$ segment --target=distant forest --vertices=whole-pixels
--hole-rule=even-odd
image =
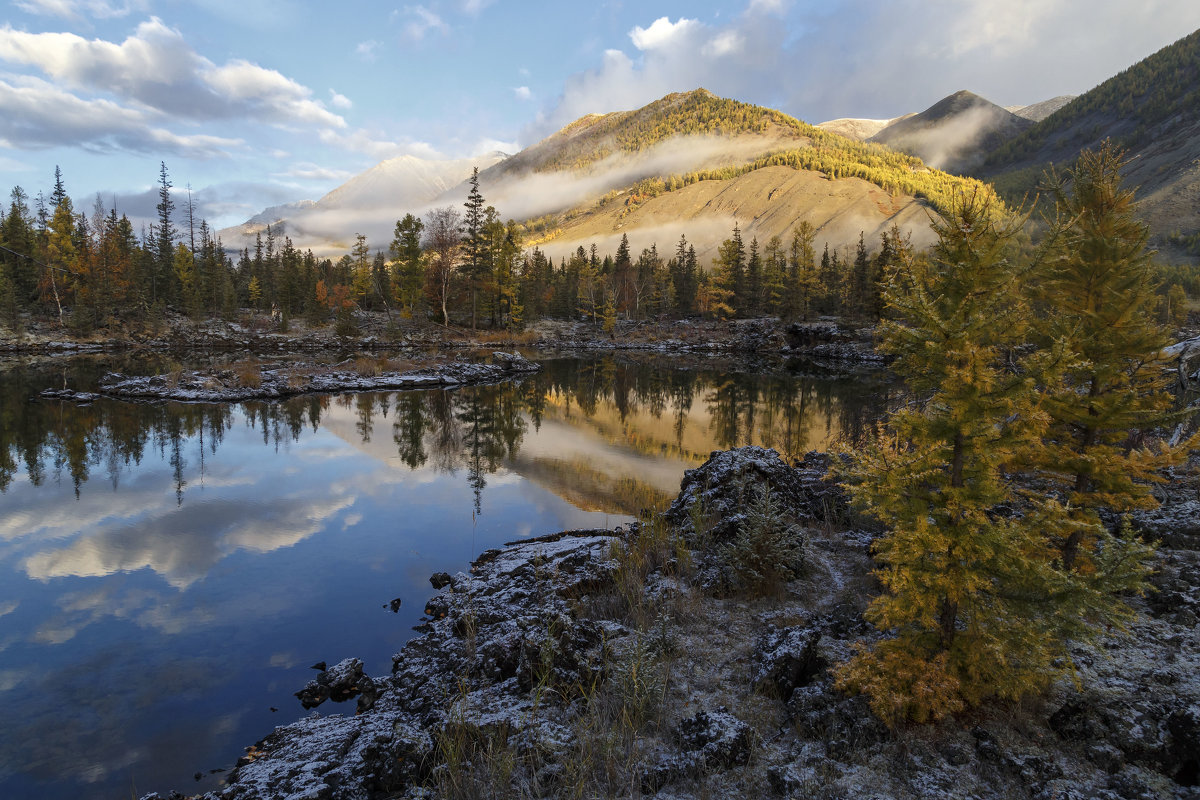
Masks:
[[[871,243],[862,234],[851,248],[817,247],[817,230],[802,221],[786,239],[746,240],[736,223],[711,264],[699,264],[694,247],[684,236],[663,252],[654,244],[634,254],[624,235],[613,254],[582,246],[556,261],[536,246],[526,247],[527,230],[485,203],[475,172],[463,207],[437,208],[420,217],[408,213],[396,222],[393,240],[384,249],[359,234],[350,252],[334,260],[296,249],[290,239],[267,228],[252,248],[230,253],[189,202],[178,208],[166,164],[160,166],[157,220],[138,233],[127,217],[97,201],[90,214],[76,211],[57,167],[51,193],[31,199],[21,187],[13,188],[9,208],[0,212],[0,322],[19,329],[23,314],[48,315],[76,333],[160,323],[168,309],[197,318],[236,315],[242,308],[271,313],[283,331],[298,317],[313,325],[333,322],[340,332],[353,333],[355,310],[385,312],[392,320],[411,319],[515,331],[541,318],[582,319],[610,333],[618,321],[695,316],[722,318],[769,316],[798,321],[829,314],[877,320],[883,311],[879,295],[892,267],[913,255],[909,239],[895,226]],[[1200,268],[1163,269],[1164,322],[1186,308],[1186,296],[1200,297]]]

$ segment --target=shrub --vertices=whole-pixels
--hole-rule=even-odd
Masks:
[[[719,554],[720,560],[729,573],[734,589],[756,596],[776,596],[782,593],[787,582],[801,576],[805,566],[805,538],[801,528],[788,522],[773,499],[768,488],[764,486],[751,500],[744,520],[736,536],[722,547]]]

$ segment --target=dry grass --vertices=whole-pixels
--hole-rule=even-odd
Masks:
[[[234,363],[230,368],[241,386],[251,388],[256,388],[260,387],[262,383],[261,366],[260,362],[255,358],[251,357]]]
[[[534,330],[526,330],[515,332],[504,330],[496,330],[492,331],[476,331],[470,336],[481,345],[497,345],[501,344],[512,345],[530,344],[538,341],[539,337]]]

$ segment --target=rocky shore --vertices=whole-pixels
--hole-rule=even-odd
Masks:
[[[313,714],[279,728],[249,748],[222,788],[202,796],[206,800],[257,800],[261,798],[587,797],[1022,798],[1200,798],[1200,502],[1193,470],[1167,484],[1161,509],[1136,516],[1136,528],[1159,544],[1153,595],[1133,600],[1139,613],[1128,634],[1112,631],[1093,646],[1075,648],[1079,682],[1064,681],[1045,696],[1016,705],[994,705],[943,723],[890,730],[871,715],[864,701],[835,691],[827,668],[847,658],[855,641],[875,635],[861,615],[875,590],[869,546],[877,533],[853,518],[838,487],[825,480],[827,457],[813,453],[797,466],[787,465],[771,450],[751,447],[715,452],[704,466],[688,472],[669,512],[621,530],[572,531],[484,553],[465,574],[436,575],[419,634],[395,656],[391,674],[369,678],[355,658],[328,667],[296,694],[307,708],[356,699],[356,713]],[[746,556],[765,541],[777,559]]]
[[[383,391],[476,385],[497,382],[540,370],[540,366],[516,353],[493,352],[490,363],[453,362],[407,371],[377,371],[377,363],[368,361],[364,367],[352,364],[329,367],[300,364],[261,365],[251,360],[237,368],[183,371],[171,374],[129,377],[118,373],[108,373],[99,380],[96,392],[83,392],[66,389],[46,389],[39,394],[44,398],[89,403],[103,396],[132,400],[167,400],[187,402],[232,402],[260,399],[276,399],[303,394],[366,391]],[[366,367],[377,374],[362,374]]]
[[[682,320],[618,321],[610,334],[590,322],[543,320],[518,333],[448,328],[425,322],[391,321],[379,313],[357,313],[354,335],[339,335],[331,325],[311,326],[295,320],[284,332],[264,318],[244,312],[238,321],[215,319],[197,321],[172,313],[157,331],[105,331],[77,337],[47,321],[28,320],[19,333],[0,327],[0,355],[62,355],[127,351],[194,352],[246,351],[258,354],[412,350],[428,349],[445,350],[519,346],[545,351],[639,351],[701,354],[742,353],[800,355],[841,364],[883,364],[888,360],[873,349],[873,326],[837,319],[788,323],[772,318],[724,321],[689,319]]]

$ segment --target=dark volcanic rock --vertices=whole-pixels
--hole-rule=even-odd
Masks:
[[[349,657],[327,669],[323,669],[315,679],[308,682],[303,689],[295,693],[305,709],[315,708],[327,700],[343,702],[364,693],[370,694],[375,691],[374,681],[363,673],[363,661]]]
[[[753,682],[760,691],[771,692],[784,701],[790,698],[794,689],[806,685],[824,672],[828,665],[818,646],[821,634],[818,630],[811,628],[772,629],[759,641],[755,649]]]
[[[714,451],[702,467],[685,471],[680,493],[667,512],[667,519],[673,524],[695,535],[695,523],[699,520],[713,538],[719,540],[733,536],[744,521],[746,508],[754,492],[769,490],[784,515],[795,519],[816,518],[799,471],[787,465],[775,450],[749,446],[726,451]]]
[[[538,370],[540,366],[517,354],[493,353],[493,364],[454,362],[401,373],[391,371],[367,377],[346,369],[326,368],[305,370],[295,366],[263,366],[249,382],[229,370],[207,371],[185,371],[169,376],[130,377],[117,373],[108,373],[98,381],[99,394],[128,399],[197,402],[224,402],[257,399],[276,399],[303,394],[395,390],[496,383]]]

